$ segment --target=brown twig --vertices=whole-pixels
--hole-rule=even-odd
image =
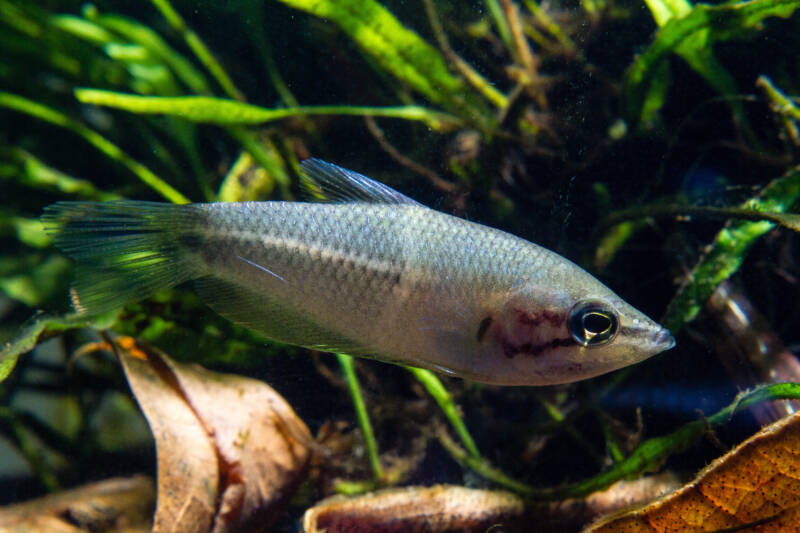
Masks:
[[[404,155],[387,140],[383,132],[372,117],[364,117],[368,129],[385,152],[401,165],[406,167],[416,173],[425,177],[437,188],[447,193],[451,193],[455,192],[457,188],[456,184],[450,182],[442,178],[434,171],[423,166]]]
[[[511,31],[517,58],[521,65],[525,70],[529,79],[528,86],[534,86],[538,77],[538,71],[539,61],[534,55],[525,36],[519,14],[518,7],[510,0],[500,0]]]
[[[508,100],[501,92],[497,90],[485,79],[468,63],[455,53],[450,45],[448,37],[444,31],[432,0],[423,0],[426,12],[433,32],[442,51],[455,70],[474,88],[475,88],[496,106],[501,109],[505,108],[508,104]]]

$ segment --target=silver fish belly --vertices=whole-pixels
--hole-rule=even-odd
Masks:
[[[97,313],[192,279],[201,297],[220,314],[276,341],[408,364],[487,383],[503,385],[545,385],[574,381],[598,375],[642,360],[675,345],[670,333],[619,298],[591,275],[559,255],[506,233],[429,209],[375,181],[316,159],[302,163],[313,189],[333,199],[336,203],[270,202],[220,203],[177,206],[144,202],[79,203],[62,202],[49,207],[42,219],[54,242],[78,261],[72,301],[78,312]]]

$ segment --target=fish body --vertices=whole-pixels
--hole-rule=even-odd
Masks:
[[[370,179],[316,159],[302,164],[313,188],[334,199],[335,203],[265,202],[193,204],[180,206],[142,202],[81,203],[62,202],[48,208],[43,220],[55,243],[78,260],[77,279],[71,295],[77,311],[91,314],[146,296],[159,289],[193,279],[200,296],[221,315],[273,339],[292,344],[418,366],[477,381],[502,385],[546,385],[583,379],[629,365],[673,346],[670,333],[622,300],[592,276],[558,254],[504,232],[432,210]]]

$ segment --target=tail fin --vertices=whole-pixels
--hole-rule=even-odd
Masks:
[[[70,290],[73,307],[78,313],[92,315],[120,307],[132,301],[145,298],[162,289],[174,286],[193,277],[191,266],[180,247],[180,235],[196,222],[197,212],[193,207],[139,201],[120,201],[116,202],[59,202],[45,208],[41,221],[56,246],[77,261],[76,278]]]

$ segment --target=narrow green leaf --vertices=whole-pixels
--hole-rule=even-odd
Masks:
[[[248,201],[258,201],[268,199],[279,179],[289,181],[282,166],[276,165],[281,173],[281,177],[277,178],[262,165],[257,165],[251,154],[247,151],[243,151],[232,166],[220,185],[217,200],[223,202]],[[265,147],[263,148],[273,153],[274,147]]]
[[[101,15],[89,10],[86,16],[98,26],[148,50],[152,56],[168,67],[182,83],[186,85],[192,92],[202,94],[211,94],[211,89],[208,82],[202,73],[187,59],[168,45],[160,35],[150,28],[132,19],[117,15]]]
[[[380,481],[383,477],[383,471],[378,450],[377,444],[358,380],[355,370],[352,356],[338,352],[336,355],[346,379],[353,403],[359,425],[361,429],[366,445],[371,467],[375,481]]]
[[[59,112],[41,104],[18,95],[0,91],[0,106],[20,112],[74,132],[110,158],[126,167],[142,181],[170,201],[174,203],[188,203],[189,200],[143,165],[124,152],[117,146],[95,131]]]
[[[596,268],[602,270],[606,268],[624,245],[638,230],[644,226],[642,222],[637,223],[630,221],[626,221],[615,226],[604,235],[599,242],[595,251],[593,263]]]
[[[770,102],[772,109],[782,115],[794,120],[800,120],[800,108],[776,86],[774,84],[769,77],[762,75],[757,80],[756,85],[762,89],[765,93]]]
[[[334,22],[357,43],[362,50],[373,58],[384,69],[435,103],[462,116],[478,119],[487,116],[487,109],[465,89],[464,84],[458,79],[451,75],[441,54],[413,31],[405,27],[385,8],[373,0],[279,0],[291,7],[308,12],[318,17],[328,19]]]
[[[436,374],[426,369],[422,369],[414,367],[406,367],[423,386],[434,399],[448,420],[456,431],[470,457],[477,459],[481,458],[480,453],[477,447],[461,417],[458,407],[453,400],[452,397]]]
[[[264,123],[290,117],[309,115],[346,115],[388,117],[424,122],[434,129],[447,129],[459,121],[454,117],[418,106],[378,107],[348,106],[304,106],[289,108],[270,109],[233,100],[202,96],[163,97],[157,96],[142,96],[95,89],[75,89],[75,96],[82,103],[102,105],[140,114],[163,114],[180,117],[195,122],[222,125],[248,125]]]
[[[687,449],[703,437],[708,431],[708,427],[725,423],[737,412],[753,405],[767,401],[786,399],[800,399],[800,383],[782,383],[763,387],[741,393],[730,405],[705,419],[692,421],[672,433],[664,436],[651,438],[641,443],[629,456],[598,475],[570,486],[539,489],[534,489],[526,494],[534,499],[561,500],[568,498],[581,498],[594,492],[602,490],[623,479],[638,479],[643,473],[656,471],[670,455]]]
[[[103,46],[112,42],[116,39],[109,31],[94,23],[83,18],[71,15],[54,15],[50,21],[53,26],[86,41],[92,42],[96,45]]]
[[[279,153],[274,147],[270,141],[264,141],[258,138],[257,134],[242,126],[228,126],[226,130],[233,138],[237,140],[244,150],[246,150],[259,166],[267,172],[278,184],[285,199],[290,199],[289,183],[290,179]]]
[[[644,0],[650,10],[657,25],[660,27],[664,26],[668,21],[674,18],[680,18],[688,14],[692,7],[691,3],[686,0]]]
[[[788,18],[800,4],[800,0],[752,0],[747,2],[727,3],[715,6],[704,4],[695,5],[686,15],[669,18],[660,29],[654,42],[634,62],[629,68],[625,81],[627,116],[633,121],[640,117],[644,101],[651,85],[658,79],[660,64],[669,53],[678,53],[692,65],[717,91],[732,91],[732,80],[729,75],[719,78],[720,71],[725,71],[710,54],[710,46],[715,42],[746,36],[744,30],[752,28],[766,18],[774,16]],[[662,9],[674,13],[673,7],[659,6],[657,20],[664,16]],[[702,50],[704,55],[696,55]]]
[[[186,43],[200,61],[216,80],[228,96],[236,100],[244,100],[244,97],[212,53],[196,33],[188,27],[183,19],[167,0],[151,0],[153,4],[162,14],[173,29],[181,35]]]
[[[713,243],[689,276],[670,304],[662,323],[674,332],[695,318],[704,304],[719,284],[727,279],[739,269],[749,249],[756,240],[775,226],[775,222],[767,220],[756,221],[734,220],[728,223],[717,235]],[[762,190],[759,195],[741,206],[745,210],[763,212],[757,214],[778,221],[777,216],[791,209],[800,199],[800,167],[796,167],[785,175],[773,181]],[[782,217],[784,225],[791,227],[797,225],[798,215],[787,215]]]
[[[91,324],[86,318],[75,315],[59,316],[54,317],[37,314],[24,325],[15,337],[0,348],[0,383],[4,381],[13,370],[20,356],[32,350],[41,339],[69,330],[87,327]],[[93,325],[102,329],[108,327],[116,319],[116,315],[109,315],[101,318],[93,318]]]
[[[453,441],[446,432],[440,431],[437,436],[440,443],[448,452],[462,467],[467,468],[485,479],[505,487],[514,492],[526,497],[536,494],[536,489],[509,476],[494,466],[485,459],[479,456],[475,456],[462,449],[458,444]]]
[[[46,234],[40,221],[36,218],[29,218],[13,216],[0,216],[0,230],[4,230],[10,228],[16,236],[17,240],[28,246],[35,248],[44,248],[50,246],[50,240]]]
[[[507,50],[512,50],[514,45],[512,39],[511,30],[498,0],[485,0],[486,7],[499,35]]]
[[[94,200],[109,200],[120,199],[119,195],[102,191],[96,188],[91,182],[73,177],[51,167],[31,154],[22,150],[13,150],[9,156],[14,165],[15,171],[7,175],[0,175],[0,179],[7,178],[13,178],[16,183],[44,191],[56,192]]]

